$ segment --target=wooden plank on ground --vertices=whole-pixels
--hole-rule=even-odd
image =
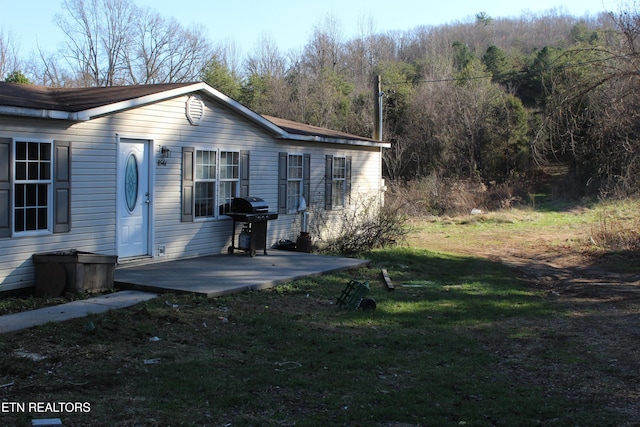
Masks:
[[[395,290],[395,286],[392,283],[387,270],[386,269],[382,269],[382,276],[387,290],[389,291],[393,291]]]

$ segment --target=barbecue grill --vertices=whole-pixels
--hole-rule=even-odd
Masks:
[[[231,244],[228,249],[228,254],[233,254],[236,249],[249,252],[250,256],[255,256],[257,250],[262,249],[267,256],[267,247],[266,243],[267,233],[267,222],[278,218],[278,213],[269,212],[269,208],[263,199],[256,197],[248,196],[250,197],[237,197],[232,200],[231,208],[231,212],[227,213],[233,220]],[[237,223],[244,223],[241,233],[238,236],[238,246],[235,245],[236,235],[236,227]]]

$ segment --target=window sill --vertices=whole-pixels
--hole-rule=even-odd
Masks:
[[[38,230],[36,231],[35,231],[14,232],[11,237],[14,238],[30,237],[43,236],[51,235],[53,234],[51,230]]]

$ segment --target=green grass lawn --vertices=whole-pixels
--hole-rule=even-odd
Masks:
[[[413,228],[414,247],[390,248],[367,254],[372,263],[360,269],[292,282],[266,291],[242,293],[218,298],[167,295],[129,308],[0,336],[0,395],[5,409],[12,403],[43,402],[87,402],[79,411],[27,413],[4,409],[0,415],[2,425],[28,426],[33,418],[60,418],[65,426],[504,426],[632,426],[638,415],[624,406],[639,393],[632,372],[637,371],[627,345],[603,346],[600,338],[616,335],[604,320],[637,316],[637,307],[631,310],[615,301],[567,301],[554,299],[500,263],[480,257],[419,249],[421,238],[437,232],[459,247],[496,243],[535,233],[562,237],[561,245],[575,247],[585,240],[579,232],[587,230],[603,216],[590,209],[575,212],[515,212],[471,218],[434,221]],[[335,302],[351,279],[369,281],[376,311],[344,310]],[[382,268],[387,269],[396,289],[387,292],[380,281]],[[635,219],[632,208],[619,209],[612,218]],[[564,237],[567,232],[577,238],[568,242]]]
[[[501,324],[525,325],[538,319],[563,315],[562,309],[522,283],[502,265],[475,258],[440,254],[424,250],[396,248],[372,252],[370,266],[354,271],[294,282],[266,291],[245,293],[213,299],[168,295],[124,310],[42,327],[0,337],[0,383],[14,383],[0,389],[4,402],[89,402],[90,412],[37,414],[1,413],[0,418],[5,425],[29,425],[31,418],[60,417],[65,426],[94,425],[150,426],[179,425],[239,426],[398,425],[445,426],[614,425],[621,416],[597,402],[578,402],[562,388],[549,389],[513,375],[499,352],[486,344],[505,331]],[[372,312],[342,310],[334,303],[345,285],[352,279],[368,280],[378,308]],[[559,349],[568,363],[588,363],[570,343]],[[387,268],[397,290],[387,293],[380,281],[380,268]],[[534,366],[523,368],[543,374],[541,366],[549,355],[533,357]],[[532,332],[526,327],[514,327],[509,331],[515,341]]]

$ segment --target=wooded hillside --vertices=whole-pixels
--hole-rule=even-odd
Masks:
[[[201,28],[187,29],[148,10],[138,9],[130,0],[117,1],[118,11],[105,0],[68,0],[63,3],[68,16],[57,17],[60,29],[70,38],[66,48],[28,63],[12,55],[6,37],[0,37],[0,45],[4,46],[0,71],[10,80],[58,86],[135,84],[203,80],[258,112],[366,136],[373,136],[375,96],[380,96],[383,106],[383,139],[393,144],[385,154],[385,174],[392,183],[428,177],[488,184],[514,182],[533,184],[540,176],[543,165],[562,165],[569,195],[601,194],[629,195],[640,191],[640,104],[638,96],[640,14],[637,9],[586,17],[572,17],[557,11],[510,19],[495,19],[481,12],[470,21],[384,33],[362,29],[356,38],[343,38],[341,23],[330,15],[314,28],[311,36],[297,51],[281,52],[268,37],[256,43],[255,49],[240,62],[232,44],[203,41]],[[130,31],[126,24],[134,19],[140,31]],[[382,86],[379,95],[374,82],[381,75]]]

